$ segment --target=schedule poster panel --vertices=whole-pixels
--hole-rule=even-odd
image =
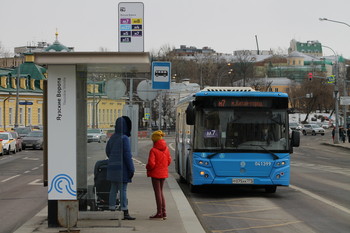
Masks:
[[[144,52],[144,4],[141,2],[120,2],[118,5],[118,52]]]

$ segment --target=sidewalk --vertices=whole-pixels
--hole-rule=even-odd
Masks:
[[[155,214],[156,210],[155,198],[150,178],[146,178],[146,173],[145,164],[138,161],[134,161],[136,170],[132,183],[128,187],[129,213],[137,219],[133,221],[119,220],[118,219],[122,212],[100,211],[80,211],[77,226],[69,230],[73,233],[102,233],[118,232],[125,233],[131,232],[154,233],[170,233],[174,232],[179,233],[203,233],[205,232],[187,200],[177,183],[174,177],[170,175],[164,187],[164,192],[167,205],[167,220],[160,221],[154,220],[149,220],[149,216]],[[48,228],[47,219],[47,208],[45,208],[16,231],[14,233],[48,233],[67,232],[67,228]]]
[[[325,142],[321,142],[321,144],[335,147],[339,147],[347,149],[350,149],[350,144],[346,138],[346,142],[345,143],[341,142],[337,143],[339,144],[334,144],[333,140],[331,138],[329,141]]]

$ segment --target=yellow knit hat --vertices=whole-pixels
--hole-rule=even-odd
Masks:
[[[151,137],[153,142],[155,142],[161,139],[163,139],[161,138],[165,136],[165,134],[160,130],[155,131],[153,132]]]

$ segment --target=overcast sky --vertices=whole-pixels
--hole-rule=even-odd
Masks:
[[[193,46],[200,48],[207,46],[218,52],[231,53],[235,50],[247,49],[251,50],[256,49],[255,35],[257,35],[260,50],[279,49],[287,50],[292,39],[304,42],[311,40],[317,40],[323,44],[332,48],[337,53],[350,59],[350,29],[347,25],[318,20],[322,17],[344,22],[350,24],[350,0],[294,0],[290,1],[280,0],[143,0],[145,11],[144,20],[145,51],[156,51],[165,44],[177,48],[181,45]],[[0,42],[5,49],[12,52],[14,47],[45,41],[51,43],[55,41],[55,33],[57,28],[60,42],[69,47],[74,47],[76,51],[99,51],[102,46],[110,51],[117,51],[118,45],[118,13],[117,9],[119,1],[109,0],[0,0]],[[333,51],[324,48],[325,55],[332,55]],[[134,2],[138,0],[130,1],[126,0],[125,2]]]

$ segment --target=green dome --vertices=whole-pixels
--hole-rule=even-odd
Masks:
[[[63,45],[56,40],[53,44],[46,48],[45,51],[50,52],[68,52],[69,50],[69,48]]]
[[[58,40],[58,34],[56,31],[56,39],[54,43],[46,48],[45,49],[44,51],[49,52],[69,52],[70,50],[69,48],[61,44]]]

